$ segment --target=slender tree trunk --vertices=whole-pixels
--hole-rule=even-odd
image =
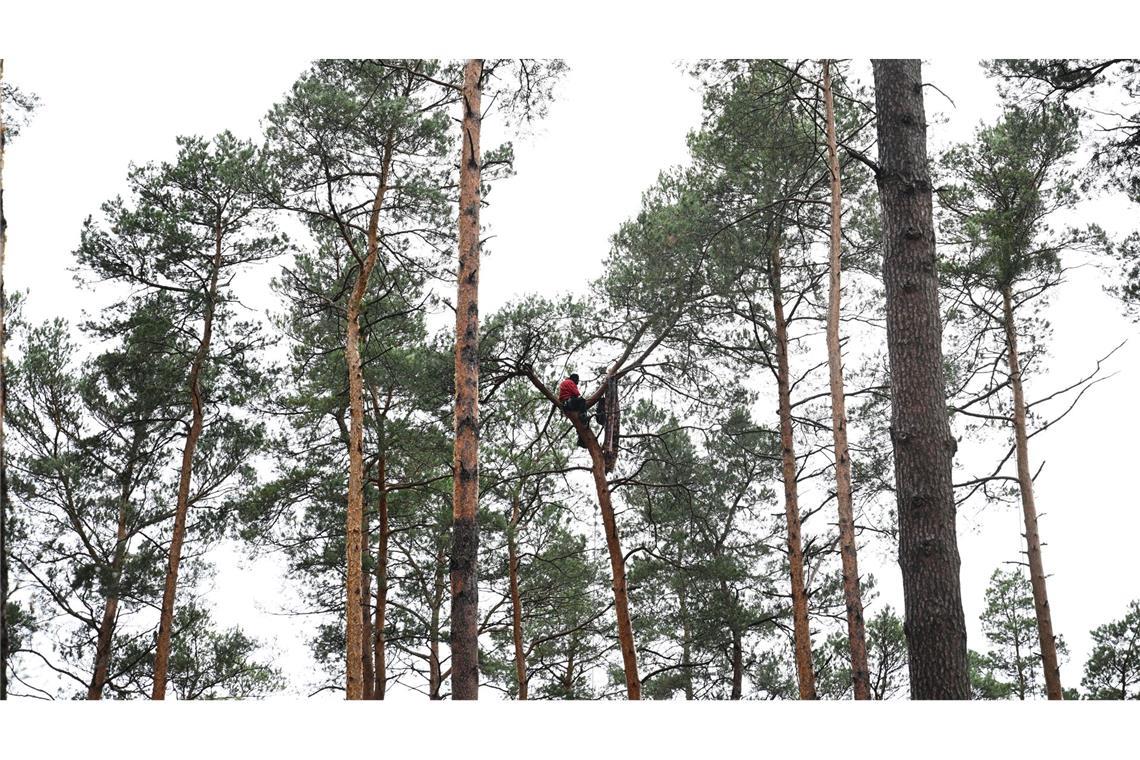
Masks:
[[[451,615],[452,691],[454,699],[473,700],[478,698],[479,673],[478,658],[478,536],[477,513],[479,481],[478,458],[478,400],[479,378],[478,343],[478,283],[480,256],[480,228],[479,219],[481,174],[480,157],[481,93],[482,59],[471,59],[465,64],[462,97],[464,110],[460,172],[459,262],[456,320],[455,373],[455,427],[453,527],[451,561]]]
[[[362,629],[362,700],[374,700],[375,680],[375,673],[373,665],[374,646],[371,619],[371,575],[364,573],[362,568],[362,589],[360,610]],[[370,529],[367,512],[362,512],[362,541],[361,562],[362,566],[370,545]]]
[[[367,232],[367,249],[348,300],[345,353],[349,392],[350,419],[348,448],[349,472],[346,527],[346,699],[358,700],[364,697],[363,674],[363,620],[358,612],[364,603],[362,589],[362,530],[364,473],[363,468],[363,379],[361,366],[359,318],[370,277],[378,259],[379,220],[388,186],[393,149],[394,133],[390,130],[385,143],[378,186],[372,205]]]
[[[8,665],[10,653],[7,607],[9,589],[7,532],[8,510],[8,495],[5,426],[6,404],[6,374],[5,370],[6,354],[6,292],[4,282],[5,254],[7,223],[4,214],[3,191],[3,177],[6,136],[6,126],[3,116],[3,84],[4,60],[0,57],[0,700],[7,700]]]
[[[125,469],[121,479],[119,506],[116,530],[116,545],[112,563],[111,573],[115,588],[105,601],[105,607],[98,632],[95,664],[88,694],[88,700],[100,700],[106,683],[111,657],[111,652],[119,602],[119,594],[118,585],[121,580],[127,552],[127,526],[129,503],[134,473],[133,461],[140,449],[142,432],[137,427],[130,451],[131,463]]]
[[[444,677],[441,671],[440,648],[440,622],[445,592],[445,582],[443,568],[445,557],[441,548],[436,558],[435,595],[433,601],[432,614],[430,623],[429,642],[429,700],[442,700],[441,691]],[[452,672],[454,672],[454,654],[453,656]]]
[[[629,614],[624,555],[622,551],[605,470],[604,454],[594,433],[578,414],[565,415],[571,419],[579,436],[586,442],[591,457],[592,471],[606,535],[607,545],[611,562],[612,582],[619,639],[627,688],[628,700],[639,700],[641,696],[641,684],[638,672],[631,619]]]
[[[522,615],[518,573],[519,561],[517,543],[517,534],[520,512],[518,495],[512,502],[512,515],[508,533],[509,571],[509,584],[512,607],[512,629],[519,700],[527,700],[527,685],[526,662],[523,640]]]
[[[177,583],[188,512],[193,459],[203,426],[204,408],[200,384],[201,372],[209,354],[217,298],[218,282],[222,261],[223,232],[220,221],[215,228],[215,247],[205,308],[202,336],[191,366],[188,385],[191,403],[192,419],[183,452],[177,496],[175,522],[170,546],[155,658],[152,700],[165,699]]]
[[[879,167],[877,174],[881,206],[884,247],[883,276],[886,293],[887,329],[892,401],[891,433],[894,452],[899,529],[899,559],[903,580],[911,691],[914,699],[969,699],[965,621],[961,599],[952,468],[956,444],[948,422],[943,366],[931,187],[926,146],[926,129],[920,60],[877,60],[873,62],[878,123]]]
[[[380,406],[377,388],[373,385],[370,389],[374,415],[377,422],[378,453],[377,461],[378,517],[378,547],[376,573],[377,595],[374,629],[374,643],[375,683],[373,689],[373,699],[384,700],[386,692],[386,641],[385,634],[388,587],[388,553],[390,532],[388,510],[386,417],[392,405],[393,390],[389,389],[385,407]]]
[[[731,700],[742,700],[743,670],[743,650],[742,633],[739,628],[734,628],[732,632],[733,634],[732,659],[732,683]]]
[[[776,342],[780,429],[786,518],[788,534],[787,539],[790,567],[795,658],[800,698],[806,700],[816,699],[806,590],[804,579],[804,559],[801,541],[801,524],[798,506],[797,473],[791,414],[787,327],[783,309],[779,244],[772,246],[770,280],[772,292]]]
[[[1019,487],[1023,510],[1029,568],[1037,622],[1047,697],[1052,700],[1063,700],[1063,692],[1060,680],[1058,657],[1047,593],[1033,489],[1033,480],[1029,463],[1026,415],[1016,329],[1013,312],[1011,291],[1008,287],[1003,289],[1003,309],[1008,352],[1007,356],[1010,372],[1014,404],[1014,423]]]
[[[831,175],[831,219],[829,301],[827,328],[827,339],[837,495],[839,537],[853,686],[855,699],[870,699],[870,690],[864,617],[861,597],[853,516],[851,466],[848,444],[842,357],[839,332],[841,307],[841,184],[829,61],[823,64],[823,90],[827,130],[828,161]]]
[[[682,583],[678,591],[678,597],[682,639],[682,671],[684,675],[684,684],[685,700],[690,701],[694,700],[691,653],[692,645],[688,615],[688,603],[686,591]]]

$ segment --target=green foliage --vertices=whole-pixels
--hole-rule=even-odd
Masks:
[[[1130,604],[1124,618],[1096,627],[1090,634],[1093,641],[1093,648],[1085,665],[1085,673],[1081,684],[1090,699],[1140,699],[1140,600],[1134,600]]]
[[[889,604],[868,621],[866,625],[866,640],[870,683],[872,699],[881,700],[906,697],[909,686],[907,669],[908,665],[906,640],[902,621]],[[832,634],[815,653],[817,688],[818,695],[834,699],[849,698],[853,692],[851,677],[849,640],[845,631]],[[869,585],[864,588],[865,594],[869,589]]]

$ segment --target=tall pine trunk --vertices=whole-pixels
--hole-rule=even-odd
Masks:
[[[201,338],[192,362],[188,383],[192,415],[191,424],[183,451],[177,495],[175,521],[169,553],[155,658],[152,700],[165,699],[178,575],[188,515],[193,459],[203,426],[204,410],[200,380],[202,371],[209,354],[217,299],[218,281],[222,262],[223,232],[220,220],[215,228],[215,251],[212,260]]]
[[[842,197],[830,68],[829,62],[823,62],[823,92],[827,130],[827,144],[828,162],[831,175],[831,201],[829,303],[827,325],[827,342],[834,445],[839,537],[853,686],[855,699],[870,699],[870,690],[864,618],[859,579],[853,515],[851,465],[848,444],[842,357],[839,332],[841,308],[841,209]]]
[[[800,699],[811,700],[816,699],[806,590],[804,579],[804,560],[801,538],[801,524],[798,506],[797,471],[791,414],[787,327],[783,308],[781,278],[781,264],[778,243],[772,246],[770,274],[776,341],[780,431],[787,537],[793,610],[793,630],[795,659]]]
[[[1047,593],[1033,489],[1033,478],[1030,470],[1026,426],[1026,409],[1024,399],[1016,327],[1014,320],[1011,289],[1007,286],[1002,291],[1008,362],[1014,401],[1014,422],[1019,489],[1022,503],[1031,583],[1038,629],[1047,697],[1052,700],[1064,699],[1059,671],[1058,657]]]
[[[628,699],[638,701],[641,697],[641,684],[638,672],[631,620],[629,613],[625,565],[605,470],[605,458],[601,446],[593,432],[580,414],[568,414],[582,440],[586,442],[591,459],[593,476],[604,526],[609,556],[611,561],[612,581],[619,639],[627,688]]]
[[[6,345],[6,292],[4,282],[5,252],[7,224],[4,214],[3,191],[3,179],[6,127],[3,116],[3,74],[4,60],[0,57],[0,700],[7,700],[7,679],[10,643],[9,637],[7,609],[9,583],[8,574],[8,547],[7,543],[8,497],[5,427],[6,399],[5,349]]]
[[[881,202],[884,249],[883,263],[892,403],[891,434],[894,453],[899,530],[899,559],[903,581],[911,692],[913,699],[969,699],[965,621],[962,609],[952,472],[956,444],[948,423],[941,343],[942,338],[932,207],[932,193],[926,147],[926,129],[920,60],[877,60],[873,61],[879,155],[877,178]]]
[[[519,561],[517,543],[517,534],[520,512],[518,495],[512,500],[512,513],[508,533],[509,587],[512,606],[512,633],[519,700],[526,700],[528,696],[525,652],[523,646],[522,615],[518,573]]]
[[[346,526],[346,700],[363,699],[363,620],[359,613],[363,604],[362,574],[363,470],[363,381],[360,350],[360,316],[369,279],[378,259],[379,251],[379,221],[388,184],[393,151],[394,132],[389,131],[384,147],[378,186],[372,205],[367,232],[367,249],[348,300],[345,354],[348,379],[350,416],[348,451],[349,467]]]
[[[462,100],[464,109],[460,171],[458,284],[456,318],[455,373],[455,416],[453,530],[450,568],[451,586],[451,615],[452,693],[454,699],[471,700],[478,698],[479,673],[478,660],[478,537],[477,514],[479,481],[478,458],[478,400],[479,378],[478,341],[478,285],[480,250],[480,148],[482,59],[471,59],[465,64]]]

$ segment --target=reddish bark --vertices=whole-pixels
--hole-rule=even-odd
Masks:
[[[777,370],[782,467],[793,612],[793,630],[795,658],[800,699],[816,699],[811,646],[806,587],[804,580],[804,558],[802,549],[800,516],[798,506],[797,473],[791,414],[787,327],[783,307],[781,280],[781,259],[778,246],[774,246],[771,254],[770,283],[772,292],[776,342]]]
[[[1060,680],[1058,657],[1047,592],[1033,488],[1033,479],[1029,464],[1025,406],[1017,337],[1010,290],[1007,286],[1002,292],[1004,321],[1007,344],[1007,359],[1009,366],[1014,404],[1014,423],[1019,489],[1021,497],[1031,583],[1037,621],[1047,698],[1053,700],[1063,700],[1063,692]]]
[[[478,286],[480,255],[480,144],[482,59],[470,59],[465,66],[462,99],[464,109],[460,171],[459,259],[456,314],[454,491],[451,562],[451,617],[452,691],[454,699],[473,700],[478,698],[479,675],[478,656],[478,535],[477,514],[479,483],[478,456],[478,400],[479,378],[478,343]]]
[[[220,222],[215,229],[215,251],[212,259],[202,335],[191,365],[188,383],[192,412],[191,424],[183,451],[176,505],[175,523],[169,553],[156,650],[152,691],[152,700],[165,699],[177,582],[188,513],[193,459],[203,426],[204,412],[200,381],[201,373],[209,353],[217,298],[218,284],[223,252],[223,234]]]
[[[841,185],[829,62],[823,64],[823,90],[827,131],[828,162],[831,175],[831,216],[829,302],[827,326],[827,339],[837,495],[839,537],[853,686],[855,699],[871,699],[870,680],[867,657],[864,615],[860,589],[853,515],[851,465],[848,445],[842,358],[839,333],[841,306]]]

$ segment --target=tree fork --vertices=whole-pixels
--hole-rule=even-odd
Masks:
[[[955,443],[948,421],[941,344],[942,333],[933,222],[932,191],[928,165],[921,65],[919,60],[874,60],[873,64],[879,152],[878,184],[882,214],[884,250],[883,261],[892,406],[891,434],[894,453],[899,527],[899,561],[903,579],[911,693],[913,699],[969,699],[965,619],[962,609],[952,472]]]
[[[452,695],[454,699],[473,700],[478,698],[479,675],[478,656],[478,536],[477,513],[479,482],[478,443],[478,399],[479,377],[478,340],[478,287],[480,251],[479,247],[481,93],[482,59],[469,59],[465,65],[461,100],[464,108],[460,170],[459,256],[456,317],[455,373],[455,420],[453,520],[451,563],[451,607]]]
[[[871,699],[863,606],[860,589],[853,515],[851,465],[848,444],[842,357],[839,330],[841,307],[841,182],[829,61],[823,63],[823,92],[827,130],[827,150],[831,181],[830,269],[827,338],[837,494],[839,537],[853,686],[855,699]]]
[[[1046,587],[1034,494],[1033,477],[1029,465],[1026,415],[1016,329],[1013,313],[1011,292],[1009,286],[1002,288],[1004,322],[1007,342],[1007,354],[1014,404],[1014,423],[1019,489],[1022,503],[1030,578],[1039,635],[1047,697],[1051,700],[1063,700],[1063,691],[1060,679],[1058,657]]]

